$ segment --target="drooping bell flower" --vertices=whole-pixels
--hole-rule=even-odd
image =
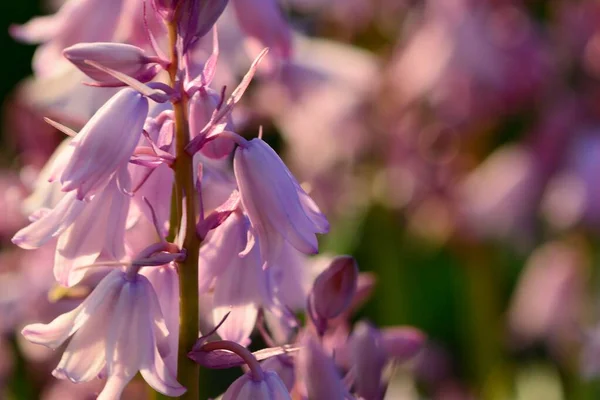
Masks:
[[[315,204],[303,190],[282,161],[272,148],[262,140],[258,138],[250,141],[236,149],[234,159],[234,170],[243,206],[249,218],[259,243],[262,258],[268,263],[275,261],[281,250],[283,241],[287,241],[300,251],[306,254],[317,254],[318,248],[316,233],[325,233],[329,229],[324,217],[320,212]]]
[[[186,390],[180,385],[165,364],[164,358],[169,351],[175,351],[168,347],[168,333],[158,301],[157,295],[147,278],[131,271],[113,270],[77,308],[58,317],[48,324],[33,324],[25,327],[22,333],[29,341],[55,349],[71,338],[59,363],[53,374],[60,379],[68,379],[74,382],[85,382],[94,379],[100,374],[107,377],[106,385],[98,397],[99,400],[119,399],[125,387],[139,371],[142,376],[150,386],[159,392],[169,396],[181,396]]]
[[[60,236],[57,243],[54,267],[55,278],[63,285],[72,286],[79,282],[89,270],[78,268],[97,262],[100,258],[106,261],[119,261],[125,256],[125,230],[131,197],[122,191],[130,189],[129,174],[126,168],[122,168],[111,180],[100,193],[94,196],[75,220]]]
[[[259,50],[265,47],[269,48],[275,56],[285,59],[291,58],[292,46],[292,32],[290,26],[284,18],[276,0],[232,0],[233,7],[239,24],[243,31],[249,36],[261,43],[256,48]]]
[[[65,2],[56,14],[34,18],[23,25],[10,26],[11,35],[17,39],[29,43],[45,43],[36,50],[33,61],[33,68],[36,76],[49,76],[59,70],[63,63],[62,50],[76,43],[85,42],[107,42],[113,39],[120,19],[124,0],[76,0]]]
[[[50,240],[62,234],[75,220],[84,210],[87,203],[76,198],[76,193],[72,192],[65,195],[52,210],[46,212],[41,215],[30,224],[17,232],[12,238],[12,242],[23,249],[35,249],[41,247]]]
[[[282,381],[274,371],[263,371],[263,380],[256,381],[251,373],[246,373],[232,383],[222,397],[223,400],[243,400],[247,399],[258,400],[291,400],[290,394]]]
[[[223,339],[232,341],[245,345],[249,344],[249,337],[254,328],[259,310],[262,306],[269,304],[267,273],[262,268],[262,263],[256,245],[242,257],[238,254],[245,249],[248,226],[248,222],[245,216],[238,212],[233,212],[224,223],[212,232],[201,249],[199,262],[200,290],[206,292],[214,279],[213,316],[213,322],[216,324],[228,315],[217,331]]]
[[[80,70],[88,76],[96,81],[102,86],[124,86],[123,83],[109,74],[85,62],[92,61],[111,69],[125,74],[142,82],[147,82],[154,78],[161,68],[157,64],[160,60],[156,57],[149,56],[139,47],[127,44],[117,43],[79,43],[67,48],[63,52],[64,56]]]
[[[78,199],[83,199],[102,189],[119,167],[127,165],[140,138],[145,120],[148,114],[148,99],[132,89],[126,88],[119,92],[100,108],[73,140],[71,145],[76,146],[72,156],[62,173],[60,180],[64,191],[76,190]]]

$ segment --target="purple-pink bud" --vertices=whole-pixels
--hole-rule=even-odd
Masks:
[[[404,362],[414,357],[420,352],[424,345],[427,337],[419,330],[415,328],[406,326],[399,326],[397,327],[385,328],[381,330],[382,340],[382,346],[387,354],[397,362]]]
[[[309,300],[308,308],[310,316],[319,328],[319,321],[329,320],[337,317],[347,309],[353,298],[357,287],[358,273],[358,268],[354,259],[350,256],[339,256],[332,261],[329,267],[322,272],[315,280],[312,291],[309,296]]]
[[[366,400],[380,400],[382,397],[383,389],[381,382],[382,372],[387,360],[386,354],[382,346],[381,335],[379,331],[366,322],[359,322],[355,327],[350,340],[351,356],[352,365],[355,375],[355,387],[358,394]]]
[[[183,51],[184,53],[200,38],[208,33],[224,10],[229,0],[183,0],[179,6],[183,9],[179,12],[180,17],[178,23],[178,34],[183,38]]]
[[[224,394],[222,400],[244,400],[248,399],[259,400],[282,400],[291,399],[290,394],[281,380],[275,372],[271,371],[264,371],[264,379],[259,381],[255,381],[251,373],[246,373],[235,381],[232,384]]]
[[[144,50],[138,47],[132,45],[119,43],[80,43],[67,48],[63,52],[64,56],[86,75],[97,81],[104,86],[123,86],[123,83],[109,74],[85,62],[92,61],[111,69],[125,74],[142,82],[148,82],[159,72],[160,68],[156,63],[157,59],[149,57],[145,54]]]
[[[338,372],[331,358],[327,355],[314,337],[306,333],[300,341],[301,349],[296,360],[296,365],[298,378],[302,383],[306,390],[306,394],[309,399],[343,400],[348,392],[343,386]]]

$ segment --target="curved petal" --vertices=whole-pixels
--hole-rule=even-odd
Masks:
[[[12,239],[12,242],[18,246],[25,249],[33,249],[41,247],[45,243],[63,233],[75,220],[82,212],[86,206],[85,202],[77,200],[75,193],[67,193],[59,202],[55,208],[41,218],[17,232]]]

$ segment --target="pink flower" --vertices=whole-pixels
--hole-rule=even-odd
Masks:
[[[277,374],[273,371],[263,371],[264,379],[259,381],[255,381],[251,373],[246,373],[236,380],[232,384],[224,394],[222,400],[244,400],[248,399],[257,400],[284,400],[291,399],[289,392]]]
[[[254,328],[259,308],[270,303],[268,294],[267,279],[267,273],[262,268],[262,264],[258,250],[254,247],[243,258],[238,254],[243,251],[246,244],[248,221],[241,213],[237,212],[229,216],[227,220],[210,234],[207,241],[201,248],[199,266],[200,288],[201,292],[206,292],[214,279],[213,320],[214,324],[219,323],[229,312],[229,315],[217,331],[223,339],[238,342],[246,346],[249,342],[249,337]]]
[[[341,381],[340,376],[331,358],[325,352],[316,339],[306,332],[300,342],[302,347],[297,358],[296,363],[298,377],[309,399],[321,399],[344,400],[348,394]]]
[[[123,189],[128,190],[130,186],[128,173],[126,169],[122,169],[106,186],[102,192],[98,194],[86,205],[85,209],[77,218],[72,225],[61,234],[57,243],[54,268],[55,277],[63,285],[72,286],[80,281],[88,270],[77,268],[94,263],[100,259],[112,261],[120,261],[125,255],[125,230],[131,197],[127,194],[123,193]],[[118,181],[122,182],[123,188],[119,187]]]
[[[113,37],[120,19],[121,10],[124,0],[72,0],[65,3],[55,15],[38,17],[32,19],[23,25],[10,27],[12,36],[22,41],[30,43],[45,43],[36,50],[33,62],[36,75],[48,76],[59,70],[58,66],[62,64],[62,50],[71,45],[81,42],[95,42],[110,41]]]
[[[39,248],[50,240],[62,234],[75,220],[82,212],[87,203],[76,198],[76,193],[72,192],[64,196],[58,203],[54,209],[43,213],[40,218],[36,219],[30,224],[16,233],[12,238],[12,242],[22,248],[27,249],[32,249]]]
[[[182,0],[179,6],[182,10],[180,19],[178,22],[178,34],[183,38],[183,51],[184,53],[199,39],[208,33],[224,10],[227,4],[228,0]]]
[[[99,82],[104,86],[123,86],[124,84],[112,76],[86,63],[87,60],[96,62],[111,69],[121,72],[142,82],[146,82],[152,79],[160,70],[157,64],[158,60],[156,57],[151,57],[146,55],[143,49],[132,45],[119,43],[78,43],[68,48],[63,51],[64,56],[86,75]]]
[[[77,190],[77,198],[83,199],[103,188],[119,167],[126,166],[140,138],[145,120],[148,114],[148,99],[132,89],[127,88],[122,90],[110,99],[90,120],[73,140],[72,144],[75,149],[60,178],[64,191]]]
[[[271,50],[279,57],[286,59],[291,58],[292,48],[292,30],[280,11],[277,0],[232,0],[238,22],[243,31],[252,38],[260,42],[260,49],[267,47]]]
[[[156,390],[168,396],[179,396],[186,391],[176,380],[165,364],[164,358],[169,349],[167,340],[168,334],[156,294],[150,283],[144,276],[138,275],[131,276],[123,271],[115,270],[106,276],[91,294],[75,309],[58,317],[48,324],[34,324],[26,326],[22,332],[29,341],[56,349],[71,337],[59,364],[52,374],[60,379],[68,379],[74,382],[87,382],[101,375],[107,376],[107,382],[99,396],[98,400],[118,399],[127,384],[139,371],[148,384]]]
[[[258,239],[262,258],[268,263],[273,262],[277,257],[281,250],[283,242],[287,241],[300,251],[306,254],[313,254],[317,252],[318,245],[315,233],[324,233],[328,231],[328,223],[316,205],[304,191],[272,148],[260,139],[253,139],[243,146],[238,147],[235,152],[234,161],[234,171],[239,189],[242,203]]]

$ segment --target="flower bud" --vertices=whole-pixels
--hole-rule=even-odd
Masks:
[[[123,73],[142,82],[150,81],[159,71],[159,67],[155,63],[156,61],[146,55],[143,49],[132,45],[117,43],[80,43],[67,48],[63,52],[64,56],[86,75],[95,80],[104,86],[122,86],[121,81],[91,65],[87,64],[86,61],[93,61],[106,67]]]
[[[281,380],[275,372],[271,371],[264,371],[264,379],[260,381],[255,381],[250,373],[245,374],[232,383],[221,399],[225,400],[244,400],[248,399],[259,400],[280,400],[291,399],[290,394]]]
[[[403,327],[400,326],[396,327],[385,328],[381,330],[382,339],[382,346],[387,354],[396,361],[401,362],[407,361],[417,355],[424,346],[426,339],[425,335],[419,330],[411,327]]]
[[[329,320],[337,317],[347,309],[351,302],[356,291],[358,275],[358,268],[354,259],[349,256],[339,256],[332,261],[330,266],[319,275],[314,282],[312,291],[309,297],[308,312],[318,329],[324,321]]]
[[[368,323],[364,322],[359,322],[354,329],[350,340],[351,356],[352,365],[355,373],[355,385],[357,393],[366,400],[378,400],[382,398],[383,388],[381,382],[382,373],[387,359],[386,354],[382,346],[380,332]]]
[[[347,392],[343,386],[340,377],[332,359],[326,354],[315,338],[306,333],[301,340],[301,349],[297,358],[296,363],[298,378],[305,388],[307,397],[311,399],[343,400],[346,396]]]
[[[208,33],[224,10],[229,0],[182,0],[182,3],[178,6],[183,8],[179,14],[181,16],[178,22],[178,33],[183,39],[183,51],[184,53],[200,38]]]

